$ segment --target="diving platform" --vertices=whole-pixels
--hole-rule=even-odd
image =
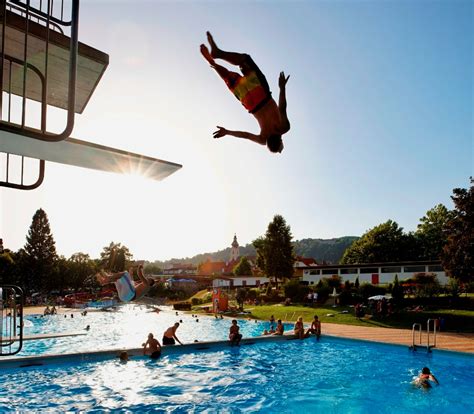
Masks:
[[[67,110],[69,101],[69,86],[71,51],[71,38],[63,33],[60,25],[54,25],[54,20],[50,18],[49,28],[42,24],[40,20],[37,22],[30,18],[26,18],[16,12],[0,7],[0,39],[4,46],[4,53],[10,62],[21,62],[12,66],[5,61],[3,65],[3,90],[14,95],[27,98],[41,103],[45,101],[42,95],[42,83],[39,78],[43,75],[47,80],[46,101],[48,105]],[[109,63],[109,55],[85,44],[78,42],[75,87],[75,97],[74,112],[81,114],[84,110],[107,67]],[[24,61],[28,63],[29,68],[26,79],[26,87],[24,92]],[[9,2],[9,6],[14,7],[16,2]],[[5,39],[1,37],[4,32]]]

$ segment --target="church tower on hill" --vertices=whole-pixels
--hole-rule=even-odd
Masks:
[[[231,252],[230,261],[237,261],[240,255],[239,246],[238,242],[237,241],[236,235],[234,233],[234,238],[232,243],[231,246]]]

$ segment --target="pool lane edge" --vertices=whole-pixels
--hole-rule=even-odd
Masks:
[[[90,362],[119,357],[120,353],[126,351],[129,357],[143,356],[143,348],[118,348],[114,349],[73,353],[30,356],[0,359],[0,369],[15,368],[23,368],[41,366],[60,363],[75,362]],[[226,348],[231,348],[230,342],[226,340],[219,341],[208,341],[198,342],[180,345],[162,345],[162,356],[186,353],[204,351],[203,352]],[[277,342],[292,340],[297,340],[292,333],[281,335],[272,335],[256,337],[243,338],[240,343],[240,347],[252,345],[256,343]]]

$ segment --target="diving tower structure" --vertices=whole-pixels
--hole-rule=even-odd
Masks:
[[[121,174],[138,174],[156,180],[161,180],[181,168],[180,164],[76,139],[71,137],[76,114],[82,114],[109,64],[109,55],[79,41],[79,0],[0,0],[0,187],[22,190],[34,190],[43,183],[46,161]],[[0,285],[0,356],[13,355],[21,351],[23,340],[23,311],[24,297],[22,289],[16,286]],[[53,111],[61,115],[63,125],[58,125],[58,118],[47,117]],[[31,162],[35,168],[33,178],[30,183],[29,166]]]
[[[0,61],[1,84],[0,109],[0,187],[29,190],[39,187],[44,179],[46,161],[122,174],[137,173],[151,179],[161,180],[181,168],[180,164],[101,145],[70,137],[74,126],[75,115],[83,112],[109,64],[109,55],[79,41],[79,0],[0,0],[0,34],[1,38]],[[28,165],[33,162],[38,171],[36,181],[25,183],[25,160]],[[58,126],[57,118],[52,121],[48,116],[52,108],[59,108],[64,116],[63,125]],[[12,171],[16,166],[19,171]]]

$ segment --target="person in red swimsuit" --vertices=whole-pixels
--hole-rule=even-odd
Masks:
[[[251,57],[247,54],[224,51],[218,48],[211,34],[207,31],[207,38],[211,48],[210,52],[206,45],[201,44],[200,49],[203,56],[224,81],[230,90],[242,104],[257,120],[260,126],[260,134],[256,135],[245,131],[232,131],[217,125],[218,130],[213,133],[214,138],[220,138],[226,135],[247,139],[262,145],[266,145],[271,152],[280,153],[283,149],[282,135],[289,131],[290,125],[286,111],[287,106],[286,97],[286,84],[290,76],[285,76],[284,72],[280,72],[279,81],[280,93],[278,106],[272,97],[268,83],[265,77]],[[215,62],[215,59],[222,59],[234,65],[239,66],[242,74],[230,71]]]

